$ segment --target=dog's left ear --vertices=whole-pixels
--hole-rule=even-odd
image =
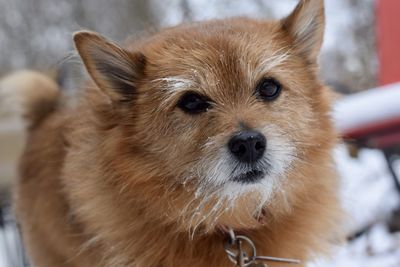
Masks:
[[[321,47],[323,39],[325,24],[324,0],[300,0],[300,2],[292,13],[282,21],[283,28],[290,34],[301,54],[306,58],[309,63],[316,63]]]
[[[98,34],[94,32],[86,31],[82,31],[74,33],[74,40],[76,48],[83,61],[86,68],[91,77],[97,85],[102,90],[114,101],[130,101],[136,92],[136,86],[144,71],[145,61],[144,55],[139,52],[134,53],[126,50]]]

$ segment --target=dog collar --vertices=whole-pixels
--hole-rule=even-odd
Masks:
[[[229,229],[227,234],[227,238],[224,244],[224,248],[230,261],[235,264],[236,267],[267,267],[266,262],[276,262],[292,264],[300,264],[301,260],[284,258],[265,256],[258,256],[256,250],[254,243],[250,238],[244,235],[236,235],[233,229]]]

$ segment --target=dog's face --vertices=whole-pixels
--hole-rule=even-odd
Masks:
[[[328,107],[325,90],[316,78],[316,61],[322,40],[324,20],[322,0],[303,0],[292,14],[284,20],[275,22],[265,22],[239,18],[186,25],[165,30],[124,50],[93,33],[81,32],[75,35],[76,45],[90,74],[98,86],[109,95],[115,106],[121,107],[121,125],[126,133],[125,146],[131,146],[144,163],[143,181],[163,184],[169,192],[165,204],[169,218],[180,219],[191,229],[203,224],[209,229],[219,226],[240,227],[255,227],[260,224],[260,216],[270,204],[284,209],[287,201],[294,185],[302,184],[303,174],[320,151],[330,149],[331,128],[327,113]],[[149,177],[157,177],[157,181],[148,181]]]

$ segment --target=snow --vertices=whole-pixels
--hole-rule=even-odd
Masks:
[[[24,264],[22,255],[22,251],[19,249],[20,245],[20,239],[18,234],[15,230],[14,225],[11,221],[10,216],[5,216],[5,223],[4,228],[0,228],[0,267],[29,267]]]
[[[390,216],[393,210],[399,207],[400,203],[400,196],[394,187],[392,178],[389,174],[383,154],[377,150],[364,149],[360,151],[358,158],[355,159],[350,157],[347,152],[345,146],[340,146],[335,152],[335,157],[341,178],[342,184],[341,190],[342,202],[349,217],[346,221],[345,230],[350,235],[364,228],[370,227],[368,232],[348,243],[336,248],[332,256],[326,259],[320,259],[308,266],[311,267],[396,267],[400,266],[400,233],[391,233],[387,230],[385,222]],[[397,168],[397,172],[400,173],[400,168]]]
[[[397,118],[400,118],[400,83],[393,84],[374,89],[372,89],[344,97],[337,102],[334,108],[334,116],[337,128],[342,132],[344,132],[381,121]]]
[[[331,259],[327,260],[322,259],[307,267],[396,267],[400,266],[400,236],[398,235],[389,234],[384,225],[378,224],[371,229],[368,236],[363,236],[355,240],[351,243],[341,248],[337,249],[336,254]]]
[[[335,157],[341,179],[341,198],[344,206],[350,218],[346,221],[346,229],[348,233],[353,233],[374,223],[385,220],[400,203],[399,195],[394,186],[393,180],[388,170],[386,161],[381,151],[367,149],[361,150],[357,158],[351,158],[348,154],[344,146],[340,146],[335,152]]]

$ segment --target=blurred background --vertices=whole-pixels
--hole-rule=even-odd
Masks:
[[[327,21],[325,39],[320,60],[321,65],[320,78],[342,95],[337,101],[333,115],[339,130],[345,141],[334,153],[342,179],[341,197],[349,217],[344,227],[348,237],[347,243],[335,249],[333,256],[329,259],[320,259],[308,265],[315,267],[396,267],[400,266],[400,185],[398,177],[400,170],[400,83],[400,24],[400,0],[325,0]],[[247,16],[263,19],[282,18],[293,9],[299,0],[117,0],[0,0],[0,77],[12,71],[29,68],[51,73],[61,71],[60,82],[67,93],[75,93],[85,75],[73,49],[71,33],[80,29],[91,29],[122,43],[129,36],[140,35],[141,32],[185,22],[233,16]],[[25,259],[9,207],[11,181],[17,176],[15,166],[23,145],[23,125],[0,106],[0,202],[2,207],[0,214],[0,267],[14,267],[29,266],[29,260]],[[0,105],[2,84],[0,80]]]

